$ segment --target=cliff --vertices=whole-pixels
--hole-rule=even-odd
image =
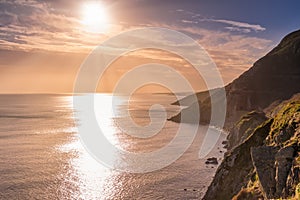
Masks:
[[[253,66],[230,84],[225,87],[227,102],[227,107],[225,127],[227,129],[231,129],[235,123],[239,120],[241,116],[253,110],[262,111],[273,103],[291,98],[292,95],[300,92],[299,82],[300,84],[300,29],[288,35],[270,52],[262,58],[255,62]],[[209,123],[210,121],[211,102],[208,91],[197,93],[198,102],[191,102],[188,97],[187,97],[173,104],[189,105],[189,107],[180,112],[189,112],[195,108],[195,104],[199,104],[200,112],[200,123]],[[180,122],[180,113],[169,119],[176,122]],[[218,89],[214,89],[210,94],[218,96]],[[216,102],[214,106],[222,105],[223,98],[219,98],[220,103]]]
[[[229,199],[285,199],[296,198],[296,190],[300,188],[300,134],[300,94],[295,96],[291,99],[282,103],[266,114],[273,117],[267,119],[259,125],[251,129],[252,131],[247,138],[231,150],[227,152],[223,161],[217,170],[216,174],[203,199],[220,199],[224,200]],[[257,118],[256,114],[250,113],[240,119],[248,119],[240,121],[240,126],[249,123],[250,118]]]
[[[266,55],[254,63],[252,67],[231,83],[225,87],[227,103],[226,119],[224,128],[230,130],[228,137],[228,152],[225,153],[224,159],[218,168],[216,174],[203,199],[207,200],[214,199],[219,200],[236,199],[300,199],[300,101],[300,94],[294,95],[300,92],[300,30],[289,34],[271,51]],[[223,105],[224,98],[218,88],[213,90],[197,93],[198,102],[191,101],[192,98],[188,97],[173,103],[176,105],[182,105],[189,106],[169,120],[180,122],[180,116],[186,112],[190,114],[190,119],[185,119],[187,123],[192,123],[194,118],[194,111],[199,105],[200,113],[200,123],[209,123],[211,119],[211,99],[210,95],[214,95],[218,101],[212,106],[219,107]]]

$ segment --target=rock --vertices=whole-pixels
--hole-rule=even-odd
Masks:
[[[295,127],[292,126],[294,125],[288,125],[288,126],[281,130],[277,135],[275,141],[276,139],[276,143],[283,143],[288,140],[292,137],[295,131]]]
[[[229,129],[246,113],[250,111],[255,110],[259,112],[268,110],[271,106],[279,105],[272,111],[268,111],[267,116],[271,118],[262,124],[253,125],[256,121],[250,122],[246,127],[245,121],[238,127],[229,140],[234,141],[229,146],[230,150],[224,154],[226,156],[218,168],[213,180],[203,198],[204,200],[217,199],[255,199],[262,194],[265,199],[290,199],[295,198],[295,191],[300,190],[300,95],[291,100],[281,103],[280,102],[289,99],[295,94],[300,92],[300,29],[286,36],[281,43],[265,56],[257,61],[248,71],[244,73],[230,84],[225,87],[227,100],[227,111],[225,127]],[[205,116],[209,116],[210,104],[204,100],[199,103]],[[251,120],[252,118],[246,115],[246,119]],[[258,117],[260,119],[263,121],[263,117]],[[217,92],[213,95],[218,95]]]
[[[254,130],[257,126],[261,124],[265,121],[267,120],[267,118],[263,112],[252,111],[242,116],[240,120],[236,123],[235,127],[232,129],[227,137],[228,143],[228,149],[232,149],[233,147],[238,145],[242,143]]]
[[[251,150],[251,154],[254,166],[260,182],[261,188],[265,198],[269,199],[280,198],[283,192],[286,187],[286,183],[288,175],[291,169],[292,163],[294,158],[293,156],[295,151],[293,147],[289,146],[290,147],[285,147],[279,150],[279,147],[269,146],[260,146],[262,147],[252,148]]]
[[[283,197],[286,198],[295,195],[296,187],[300,181],[300,166],[298,162],[296,161],[298,160],[297,157],[296,157],[293,162],[293,164],[289,173],[286,183],[286,187],[284,191],[283,192]]]
[[[209,200],[213,199],[217,200],[230,199],[239,192],[241,188],[246,186],[248,182],[248,174],[254,169],[251,158],[250,153],[250,148],[262,145],[270,130],[271,125],[274,120],[270,119],[261,126],[256,129],[248,138],[246,141],[227,153],[224,159],[221,164],[218,168],[214,178],[207,191],[203,199],[205,200]]]
[[[251,155],[254,167],[259,179],[260,183],[262,187],[262,191],[266,199],[273,199],[275,196],[276,188],[275,175],[276,171],[274,163],[275,163],[275,156],[279,148],[278,147],[266,146],[259,146],[261,147],[251,148]]]
[[[239,193],[232,198],[232,200],[250,200],[259,199],[257,198],[256,198],[252,191],[249,191],[245,189],[242,189]]]
[[[226,140],[222,141],[223,146],[224,145],[227,145],[229,143],[227,142],[229,141]]]
[[[276,145],[280,145],[291,139],[297,131],[296,130],[300,121],[300,111],[299,113],[300,107],[300,103],[296,103],[299,101],[295,100],[294,103],[285,103],[277,113],[275,117],[274,117],[275,119],[277,115],[277,119],[278,123],[274,124],[272,128],[272,130],[269,136],[268,137],[267,143],[271,145],[273,144]],[[300,99],[300,95],[298,98]],[[294,98],[297,97],[296,95]]]
[[[213,157],[212,158],[208,158],[205,163],[206,164],[211,164],[218,165],[218,163],[217,158]]]
[[[224,146],[223,147],[224,149],[228,149],[228,141],[226,140],[224,141],[222,141],[222,143]]]
[[[300,95],[297,95],[290,100],[282,103],[275,110],[274,114],[271,118],[261,125],[255,127],[253,133],[242,143],[229,151],[225,153],[225,157],[217,170],[216,174],[203,199],[284,199],[295,199],[295,191],[300,191]],[[288,138],[283,142],[279,142],[278,137],[283,130],[287,130],[288,127]]]
[[[287,147],[280,149],[276,155],[276,164],[275,162],[276,170],[276,175],[275,179],[276,183],[276,193],[275,197],[278,198],[279,198],[283,191],[286,187],[286,184],[287,178],[291,169],[292,163],[293,162],[295,149],[293,147],[289,146],[290,147]]]

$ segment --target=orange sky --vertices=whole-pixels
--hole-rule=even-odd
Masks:
[[[0,9],[4,14],[0,16],[0,46],[0,93],[71,93],[76,76],[80,67],[90,52],[102,42],[124,31],[141,27],[155,26],[167,28],[185,33],[199,43],[209,54],[218,68],[226,85],[250,67],[259,58],[272,48],[275,44],[271,40],[256,36],[255,32],[265,31],[264,27],[254,24],[239,23],[231,21],[219,20],[218,23],[230,23],[236,26],[244,26],[253,29],[251,34],[245,31],[232,33],[232,29],[210,29],[206,27],[196,26],[187,21],[179,23],[167,23],[163,21],[144,19],[145,23],[131,23],[128,16],[122,18],[120,13],[104,4],[101,11],[97,10],[93,15],[95,4],[86,9],[87,2],[79,1],[75,3],[56,4],[46,1],[42,3],[35,1],[25,1],[21,0],[14,2],[2,2],[4,11]],[[128,54],[121,57],[113,63],[102,78],[96,92],[111,92],[119,78],[130,69],[145,63],[156,63],[165,64],[173,68],[189,80],[195,91],[207,89],[205,84],[193,67],[183,59],[169,53],[155,50],[145,50]],[[100,29],[95,29],[95,25],[100,23]],[[217,20],[209,20],[211,24]],[[155,87],[156,93],[160,91]],[[168,77],[168,73],[163,75]],[[152,90],[147,87],[147,91]],[[65,8],[70,8],[70,11]]]

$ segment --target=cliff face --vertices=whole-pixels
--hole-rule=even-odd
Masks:
[[[227,143],[227,149],[229,150],[245,141],[249,136],[255,129],[256,127],[268,119],[265,115],[265,113],[256,111],[253,111],[248,113],[241,117],[239,121],[236,124],[230,131],[230,132],[227,138],[228,142]]]
[[[296,31],[288,35],[282,40],[278,46],[265,56],[254,63],[253,67],[243,74],[229,85],[226,87],[228,107],[228,117],[233,116],[232,122],[235,122],[240,116],[239,111],[246,111],[256,110],[261,111],[274,102],[284,100],[289,98],[294,94],[300,92],[300,31]]]
[[[238,146],[232,151],[227,153],[223,161],[217,170],[216,174],[203,199],[207,199],[208,200],[213,199],[217,200],[218,199],[223,200],[232,199],[233,195],[237,194],[242,187],[246,185],[249,179],[249,176],[253,168],[251,161],[250,148],[263,145],[264,140],[267,136],[271,125],[273,120],[268,121],[260,127],[257,128],[245,142]]]
[[[251,68],[230,84],[225,87],[227,100],[227,108],[225,128],[230,129],[237,120],[239,120],[242,115],[253,110],[261,111],[274,102],[289,99],[294,94],[300,92],[300,30],[287,35],[280,43],[280,44],[265,56],[257,61]],[[182,101],[175,102],[175,104],[181,103],[190,105],[190,107],[194,107],[193,104],[198,103],[200,110],[200,122],[206,123],[210,121],[210,113],[211,107],[210,98],[207,91],[196,94],[198,97],[198,102],[189,102],[187,97]],[[180,114],[169,119],[178,122],[180,121]],[[214,95],[218,95],[218,89],[214,89],[212,93]],[[220,105],[224,99],[220,98]],[[214,106],[218,106],[217,102]],[[185,112],[184,108],[181,112]],[[189,112],[191,109],[187,108]]]
[[[295,197],[297,188],[300,189],[300,122],[300,95],[296,95],[291,99],[280,104],[277,108],[273,109],[272,117],[266,120],[254,128],[251,128],[252,131],[247,138],[230,151],[226,153],[225,157],[218,169],[212,183],[209,187],[207,192],[203,199],[220,199],[224,200],[229,199],[276,199],[281,198],[286,199]],[[257,118],[257,116],[250,113],[241,119]],[[241,125],[249,123],[249,120],[244,120],[239,122]],[[271,113],[266,114],[271,115]]]

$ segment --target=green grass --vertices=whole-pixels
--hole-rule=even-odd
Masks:
[[[300,101],[296,101],[289,103],[281,108],[281,109],[276,115],[274,118],[274,121],[271,127],[271,130],[269,138],[269,142],[270,144],[275,142],[274,139],[279,133],[290,125],[291,119],[293,119],[294,118],[296,113],[300,113]]]

